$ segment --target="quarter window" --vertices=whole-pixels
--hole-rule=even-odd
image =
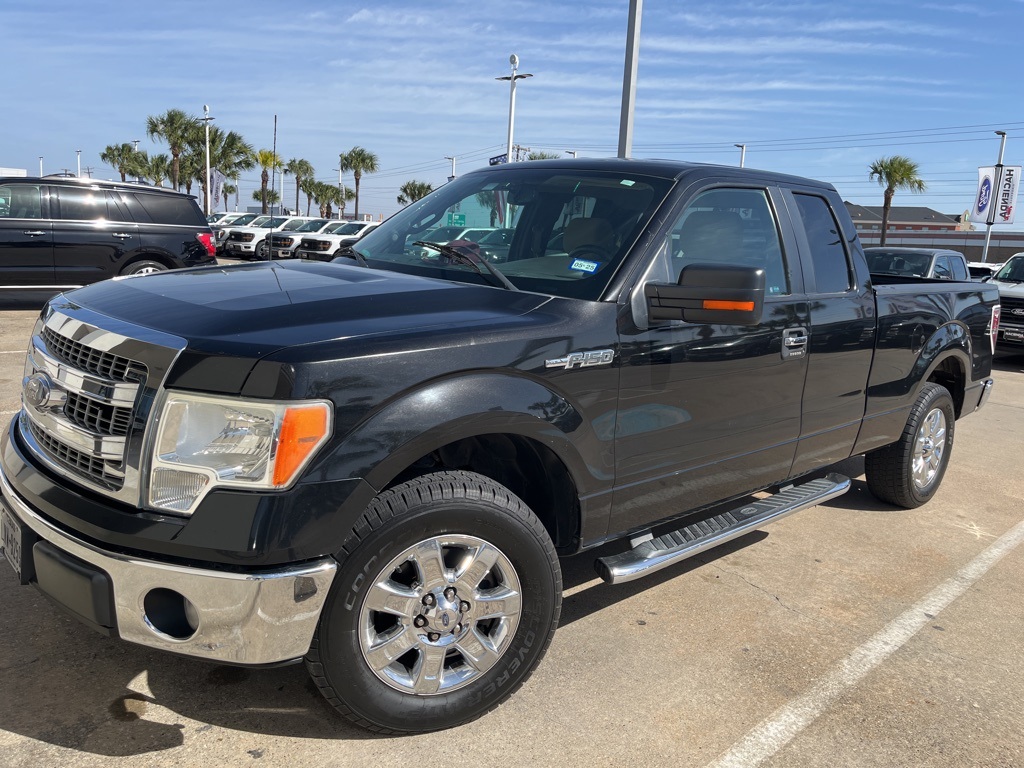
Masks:
[[[802,221],[807,238],[814,275],[815,291],[819,293],[836,293],[849,291],[852,286],[852,274],[846,250],[838,223],[825,199],[819,196],[794,193],[799,216]]]

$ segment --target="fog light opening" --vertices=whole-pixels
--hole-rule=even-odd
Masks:
[[[149,591],[143,600],[144,618],[147,624],[156,632],[176,640],[186,640],[194,635],[199,623],[198,610],[189,600],[179,593],[169,589],[159,588]]]

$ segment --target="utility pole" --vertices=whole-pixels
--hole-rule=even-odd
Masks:
[[[95,169],[92,167],[88,166],[83,169],[85,172],[88,178],[92,178],[92,173]]]
[[[618,158],[631,158],[633,131],[633,123],[640,34],[640,24],[642,12],[642,0],[630,0],[629,17],[626,44],[626,52],[624,68],[618,151]]]
[[[451,161],[451,173],[448,179],[449,182],[454,180],[456,176],[456,156],[445,156],[444,160],[445,159]]]
[[[204,116],[203,120],[205,129],[205,212],[208,216],[211,212],[211,207],[212,197],[210,184],[211,184],[210,142],[210,121],[216,119],[209,116],[210,111],[209,106],[204,104]]]

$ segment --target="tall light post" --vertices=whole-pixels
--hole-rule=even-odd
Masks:
[[[39,162],[39,176],[42,177],[43,175],[43,156],[38,156]]]
[[[739,167],[741,168],[745,167],[746,144],[734,144],[735,147],[741,150]]]
[[[507,162],[513,162],[513,143],[515,100],[516,80],[532,77],[532,74],[518,74],[519,59],[516,54],[512,54],[509,58],[511,69],[511,75],[495,78],[497,80],[505,80],[510,81],[510,99],[508,129],[507,152]]]
[[[76,149],[77,170],[76,177],[79,178],[81,177],[81,149]]]
[[[449,182],[454,180],[456,176],[456,156],[445,156],[443,159],[450,160],[452,165],[451,170],[451,174],[448,178]]]
[[[210,117],[209,111],[209,106],[204,104],[204,117],[203,119],[205,130],[205,213],[209,216],[211,212],[211,187],[210,148],[209,123],[216,118]]]
[[[564,150],[565,154],[571,155],[574,159],[578,158],[577,157],[578,151],[574,150]]]

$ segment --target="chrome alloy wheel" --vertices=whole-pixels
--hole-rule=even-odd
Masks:
[[[928,488],[934,480],[941,466],[946,444],[947,426],[944,412],[936,407],[925,416],[918,430],[913,449],[912,470],[914,484],[919,489]]]
[[[156,267],[148,266],[149,267],[144,267],[133,273],[137,275],[153,274],[165,270],[162,270]]]
[[[509,558],[493,545],[474,536],[451,534],[426,539],[405,550],[382,569],[364,599],[359,616],[359,641],[364,661],[379,679],[400,692],[421,695],[448,693],[473,682],[490,669],[506,651],[518,627],[522,605],[520,582]]]

